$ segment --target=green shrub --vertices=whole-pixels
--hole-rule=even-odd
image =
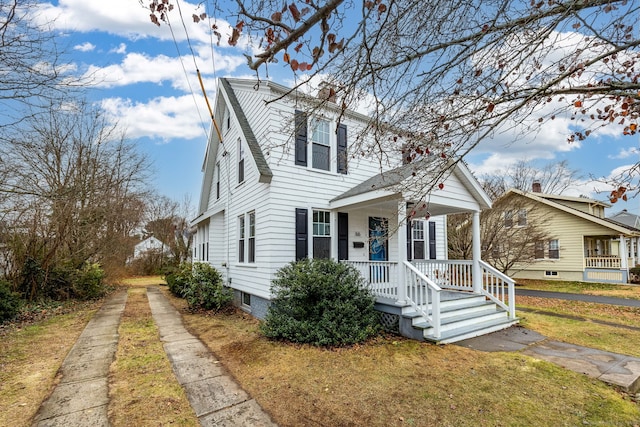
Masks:
[[[76,298],[87,300],[102,297],[106,292],[106,287],[103,281],[105,274],[99,264],[93,263],[85,262],[81,268],[75,271],[73,285],[73,291]]]
[[[12,319],[18,315],[23,304],[23,300],[20,298],[20,294],[11,290],[9,283],[3,280],[0,280],[0,323]]]
[[[364,341],[376,333],[378,329],[378,316],[374,308],[375,299],[370,291],[364,285],[364,281],[357,270],[349,265],[331,260],[315,259],[306,259],[295,263],[291,263],[278,271],[272,285],[273,299],[261,328],[263,334],[270,338],[286,340],[298,343],[306,343],[318,346],[337,346],[348,345]]]
[[[214,268],[206,263],[195,263],[191,271],[191,276],[185,291],[184,296],[188,304],[191,309],[200,309],[213,310],[217,311],[230,304],[232,300],[232,295],[231,291],[223,286],[221,274]]]
[[[170,291],[175,295],[181,298],[185,298],[185,293],[188,287],[192,277],[192,265],[189,263],[182,263],[179,267],[172,270],[166,273],[164,277],[168,285]]]

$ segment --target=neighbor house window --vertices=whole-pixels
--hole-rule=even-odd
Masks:
[[[423,221],[413,221],[412,226],[413,256],[414,259],[425,259],[425,229]]]
[[[248,220],[249,225],[248,236],[248,263],[255,263],[255,212],[251,212],[248,214],[249,222]]]
[[[552,259],[559,259],[559,242],[556,238],[556,240],[550,240],[549,243],[549,258]]]
[[[520,226],[522,227],[527,225],[527,210],[525,209],[520,209],[518,212],[518,226]]]
[[[245,157],[244,148],[241,140],[239,137],[238,142],[238,183],[242,183],[244,180],[244,155]]]
[[[534,255],[535,259],[544,259],[544,253],[545,245],[543,241],[536,241],[535,244],[534,251]]]
[[[313,210],[313,258],[330,258],[330,211]]]
[[[507,229],[508,228],[513,226],[513,211],[509,210],[504,212],[504,225]]]
[[[238,216],[238,230],[239,234],[238,245],[238,262],[244,262],[245,260],[245,219],[244,215]]]
[[[312,148],[312,167],[316,169],[330,170],[330,125],[329,121],[321,119],[314,120],[311,134]]]

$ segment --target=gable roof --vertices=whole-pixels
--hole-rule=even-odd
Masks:
[[[547,197],[550,195],[539,193],[525,192],[512,188],[505,193],[502,198],[508,197],[511,193],[522,196],[550,207],[567,213],[602,226],[621,234],[634,235],[640,235],[640,230],[606,218],[602,218],[565,205],[552,199],[575,201],[594,202],[602,205],[608,208],[608,204],[590,199],[586,199],[567,196],[563,196]]]
[[[273,175],[255,135],[241,106],[230,82],[225,78],[220,78],[215,105],[226,104],[239,124],[240,132],[243,135],[259,174],[258,181],[264,183],[270,183]],[[218,149],[223,142],[219,140],[217,132],[213,132],[213,125],[212,125],[209,139],[206,150],[202,167],[203,173],[203,184],[201,187],[200,200],[197,219],[206,211],[213,182],[213,176]],[[220,120],[219,116],[216,120]]]
[[[407,179],[423,166],[433,160],[428,157],[416,162],[406,164],[391,170],[380,173],[366,180],[334,198],[329,202],[333,202],[371,192],[390,189]],[[489,197],[466,166],[463,161],[457,161],[452,167],[452,171],[479,204],[481,209],[490,208],[492,203]]]

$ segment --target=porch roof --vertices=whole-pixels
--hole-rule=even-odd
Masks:
[[[432,177],[428,172],[429,166],[433,166],[433,159],[427,158],[420,161],[411,163],[377,174],[330,200],[330,206],[335,207],[340,207],[377,200],[398,198],[404,191],[420,195],[420,183],[410,183],[411,178],[417,175],[424,175],[422,183],[426,178],[433,182],[439,179],[443,180],[446,189],[448,176],[445,180],[440,173],[434,173]],[[478,182],[462,161],[451,161],[445,168],[450,171],[450,175],[454,175],[463,186],[473,203],[457,202],[453,204],[453,199],[448,197],[446,193],[438,194],[432,193],[427,196],[431,199],[432,204],[437,204],[443,207],[448,206],[452,208],[451,212],[438,212],[442,214],[465,210],[479,210],[491,208],[491,201]]]

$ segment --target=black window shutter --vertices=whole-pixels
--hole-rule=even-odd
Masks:
[[[306,113],[302,111],[296,110],[295,113],[295,164],[302,166],[307,166],[307,117]]]
[[[428,225],[429,250],[429,259],[436,259],[436,223],[434,222],[429,222]]]
[[[296,208],[295,212],[296,214],[295,224],[296,228],[296,261],[303,259],[308,257],[308,210],[301,208]]]
[[[337,232],[338,236],[338,260],[348,260],[348,213],[338,212],[338,228]]]
[[[347,174],[347,126],[343,124],[339,124],[337,131],[337,172],[343,174]]]

